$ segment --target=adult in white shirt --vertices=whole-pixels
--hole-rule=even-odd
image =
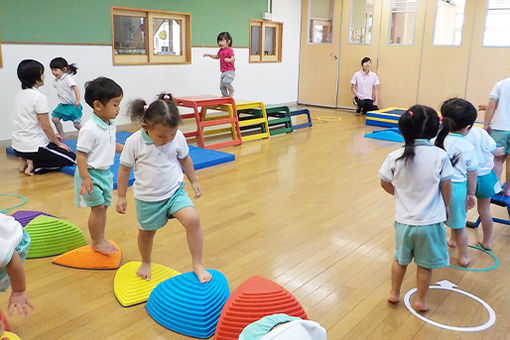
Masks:
[[[379,79],[376,73],[370,71],[371,63],[371,59],[368,57],[364,57],[361,61],[362,70],[359,71],[354,74],[351,81],[351,91],[354,95],[353,102],[356,106],[356,113],[366,114],[367,111],[375,110],[379,109],[377,105],[378,99],[378,91],[380,83]]]
[[[36,60],[22,60],[18,66],[17,73],[22,89],[17,95],[16,100],[16,114],[14,120],[15,126],[12,135],[12,146],[21,161],[18,169],[28,175],[41,174],[50,171],[59,169],[64,166],[75,165],[75,155],[55,134],[50,124],[48,115],[49,109],[47,99],[43,94],[39,92],[38,88],[44,85],[44,66]]]

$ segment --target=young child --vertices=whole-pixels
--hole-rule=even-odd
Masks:
[[[114,161],[115,152],[122,152],[122,145],[116,142],[116,129],[114,120],[119,112],[119,106],[123,96],[123,92],[120,86],[110,78],[100,77],[85,84],[85,101],[93,110],[93,115],[80,129],[77,142],[77,166],[74,177],[76,204],[82,207],[86,206],[92,208],[88,221],[88,227],[92,241],[91,247],[98,252],[105,254],[110,254],[116,252],[117,248],[105,238],[106,211],[112,200],[113,182],[113,175],[110,168]]]
[[[220,69],[221,73],[220,84],[220,90],[223,97],[232,97],[234,93],[234,89],[232,85],[235,75],[235,69],[234,64],[235,60],[234,51],[231,47],[232,45],[232,39],[231,35],[227,32],[221,32],[217,37],[217,43],[220,48],[216,55],[212,54],[204,54],[203,57],[209,57],[213,59],[220,59]]]
[[[130,113],[133,120],[141,119],[142,128],[127,139],[120,160],[121,164],[118,175],[118,191],[117,212],[123,214],[127,211],[126,193],[130,170],[134,166],[135,181],[133,187],[139,226],[138,245],[142,259],[142,263],[137,273],[140,278],[150,280],[151,276],[151,257],[153,241],[156,231],[166,225],[169,218],[175,217],[186,229],[188,244],[192,258],[192,268],[201,283],[205,283],[211,279],[211,274],[205,270],[202,264],[202,233],[198,215],[184,188],[184,172],[191,184],[196,198],[201,197],[201,189],[196,176],[186,140],[182,132],[178,128],[180,121],[180,114],[170,94],[160,94],[158,100],[153,102],[147,107],[144,100],[136,100],[130,105]]]
[[[488,251],[492,250],[492,239],[493,223],[490,205],[491,197],[502,190],[498,178],[493,170],[494,162],[494,156],[504,156],[503,147],[496,148],[496,143],[492,137],[484,129],[477,127],[472,127],[466,138],[474,147],[477,157],[479,165],[477,172],[477,183],[475,195],[477,199],[477,210],[480,217],[483,233],[483,240],[477,243]]]
[[[57,138],[52,128],[48,117],[49,109],[47,98],[37,89],[44,85],[44,66],[36,60],[27,59],[20,62],[17,69],[17,74],[20,81],[22,90],[16,95],[16,114],[14,120],[14,129],[12,135],[12,146],[19,158],[19,170],[27,175],[41,174],[75,164],[75,155],[66,144]]]
[[[25,291],[25,276],[22,264],[27,256],[30,243],[30,237],[27,231],[12,217],[0,213],[0,291],[5,292],[10,284],[12,290],[8,305],[8,315],[11,316],[15,309],[21,317],[27,317],[30,309],[34,309],[33,305],[31,304]],[[0,336],[4,330],[4,324],[0,320]]]
[[[424,300],[431,280],[432,269],[447,266],[449,262],[449,258],[446,241],[446,234],[443,224],[447,217],[447,207],[449,203],[452,188],[450,182],[453,172],[447,152],[433,145],[430,141],[437,133],[439,124],[439,118],[436,112],[430,107],[419,105],[413,105],[399,119],[398,127],[405,140],[405,147],[392,152],[387,157],[379,171],[382,189],[395,196],[395,259],[392,265],[392,286],[388,301],[392,303],[400,302],[400,289],[409,263],[414,259],[417,266],[417,296],[413,306],[417,311],[426,312],[429,308]]]
[[[477,176],[478,162],[474,147],[465,137],[468,133],[475,121],[478,113],[472,104],[463,99],[457,98],[452,98],[445,101],[441,107],[441,111],[443,118],[443,126],[436,140],[436,145],[444,147],[448,154],[454,168],[454,174],[452,178],[452,196],[449,207],[449,217],[445,224],[451,228],[451,237],[447,244],[451,247],[458,247],[458,258],[459,264],[463,267],[467,267],[470,262],[467,249],[468,241],[468,235],[465,227],[466,219],[466,211],[474,207],[476,201],[475,196],[477,184]]]
[[[60,99],[60,104],[56,107],[52,113],[52,120],[58,132],[59,136],[63,139],[64,135],[63,127],[60,121],[61,119],[65,121],[72,121],[78,131],[81,127],[82,106],[80,103],[80,93],[77,84],[72,76],[76,74],[78,68],[73,64],[69,64],[63,57],[57,57],[50,62],[50,66],[52,73],[55,77],[54,87],[56,88],[59,101]]]

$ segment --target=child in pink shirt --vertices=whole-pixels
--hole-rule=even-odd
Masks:
[[[232,97],[234,93],[234,89],[232,85],[235,75],[235,68],[234,66],[235,58],[233,49],[231,48],[232,44],[232,39],[231,35],[227,32],[221,32],[217,38],[217,43],[220,48],[216,55],[212,54],[204,54],[203,57],[209,57],[213,59],[220,59],[220,69],[221,73],[220,86],[220,90],[223,97]]]

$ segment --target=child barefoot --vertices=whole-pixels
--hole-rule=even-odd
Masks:
[[[426,106],[416,105],[410,108],[400,117],[398,126],[405,140],[405,149],[401,148],[389,154],[380,169],[379,173],[382,189],[395,196],[395,238],[396,242],[395,257],[392,266],[392,286],[388,301],[392,303],[400,302],[400,289],[409,263],[414,259],[417,266],[417,294],[414,306],[417,311],[426,312],[429,308],[424,300],[431,280],[432,269],[447,266],[449,262],[446,240],[446,235],[443,223],[447,218],[446,208],[449,202],[451,193],[451,185],[450,181],[453,171],[447,153],[443,150],[433,145],[430,141],[437,133],[440,119],[434,109]]]
[[[120,86],[109,78],[100,77],[87,83],[85,90],[85,100],[92,109],[94,113],[79,131],[77,143],[77,166],[74,177],[76,204],[82,207],[86,206],[92,208],[88,221],[89,232],[92,240],[91,246],[95,251],[105,254],[110,254],[119,250],[105,238],[106,211],[112,200],[113,182],[113,175],[110,168],[114,161],[115,152],[122,152],[122,145],[116,142],[116,131],[114,119],[119,114],[119,106],[123,96],[123,92]]]
[[[183,134],[178,128],[180,121],[180,114],[170,94],[161,94],[158,99],[147,107],[145,101],[137,100],[132,103],[130,109],[132,119],[141,118],[142,128],[127,139],[121,156],[118,177],[118,189],[117,212],[124,214],[127,206],[126,193],[130,171],[133,166],[135,179],[133,187],[139,224],[138,246],[142,259],[142,263],[137,273],[140,278],[150,280],[151,276],[151,257],[153,241],[156,231],[166,225],[169,218],[174,217],[186,228],[188,245],[192,256],[192,269],[202,284],[211,280],[211,274],[205,270],[202,264],[202,233],[198,215],[184,188],[183,170],[189,180],[197,198],[201,197],[201,189],[197,181],[187,143]]]

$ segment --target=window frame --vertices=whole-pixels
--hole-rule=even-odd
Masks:
[[[111,23],[112,45],[112,57],[113,65],[119,66],[124,65],[140,65],[163,64],[191,64],[191,14],[189,13],[154,10],[111,6]],[[115,53],[115,39],[114,16],[118,15],[122,16],[145,17],[145,46],[146,54],[142,55],[129,54],[121,55]],[[181,38],[182,55],[160,55],[154,54],[154,40],[153,42],[154,29],[152,23],[154,18],[173,20],[178,20],[182,21]]]
[[[2,52],[1,45],[1,34],[0,37],[0,68],[4,67],[3,66]]]
[[[489,15],[489,11],[496,11],[499,9],[493,8],[489,8],[490,4],[490,0],[487,0],[486,3],[485,14],[484,19],[484,23],[482,35],[481,44],[482,47],[495,48],[506,48],[510,47],[510,43],[509,43],[505,45],[500,45],[486,44],[485,41],[485,36],[487,29],[487,20]]]
[[[283,61],[282,60],[282,46],[283,26],[283,22],[277,22],[265,20],[261,20],[252,19],[250,22],[250,26],[249,33],[250,31],[249,54],[249,63],[279,62]],[[265,44],[265,36],[266,28],[273,28],[276,30],[275,37],[275,55],[265,55],[263,52]],[[260,27],[259,32],[259,54],[251,54],[252,50],[252,27],[256,26]]]

